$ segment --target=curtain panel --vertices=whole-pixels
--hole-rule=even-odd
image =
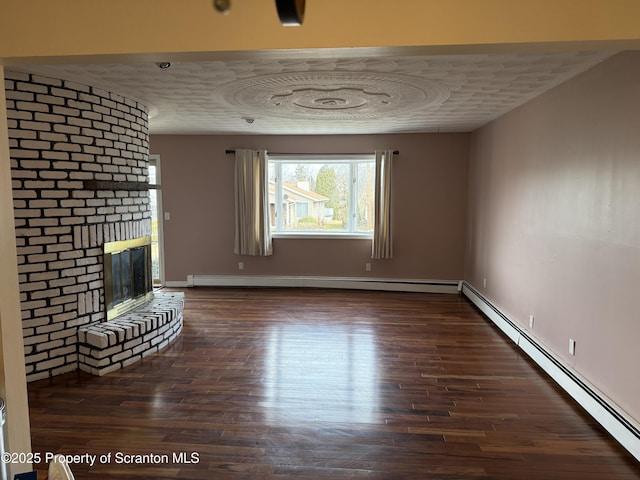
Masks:
[[[241,255],[262,256],[268,256],[273,254],[269,215],[269,198],[267,164],[267,154],[265,150],[235,149],[235,234],[234,253]]]
[[[393,253],[392,244],[391,199],[391,191],[393,150],[379,150],[375,152],[375,187],[374,210],[374,228],[372,244],[372,259],[385,259],[392,258]]]

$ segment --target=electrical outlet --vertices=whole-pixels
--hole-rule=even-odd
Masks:
[[[529,318],[529,328],[532,329],[534,328],[534,315],[530,315]]]
[[[164,220],[169,221],[170,219],[170,212],[164,212]]]
[[[576,342],[574,339],[569,339],[569,351],[570,355],[575,356]]]
[[[238,265],[238,269],[240,270],[244,270],[244,262],[239,262]]]
[[[368,272],[372,271],[371,270],[371,263],[366,263],[365,266],[365,270]]]

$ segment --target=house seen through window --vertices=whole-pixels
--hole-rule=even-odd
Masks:
[[[272,233],[327,234],[371,234],[373,230],[374,187],[375,177],[375,157],[370,155],[270,155],[268,164],[269,184],[269,211]]]

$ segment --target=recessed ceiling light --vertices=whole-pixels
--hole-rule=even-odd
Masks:
[[[167,69],[171,67],[171,63],[169,62],[160,62],[156,65],[161,69]]]

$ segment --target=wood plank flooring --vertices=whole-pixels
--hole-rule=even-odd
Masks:
[[[29,384],[33,452],[97,455],[93,468],[85,461],[71,466],[77,479],[189,479],[228,480],[251,479],[409,479],[628,480],[640,478],[640,465],[467,302],[461,296],[412,293],[290,289],[187,289],[183,336],[165,350],[135,365],[100,378],[77,372]],[[39,464],[39,479],[45,479],[46,464]]]

